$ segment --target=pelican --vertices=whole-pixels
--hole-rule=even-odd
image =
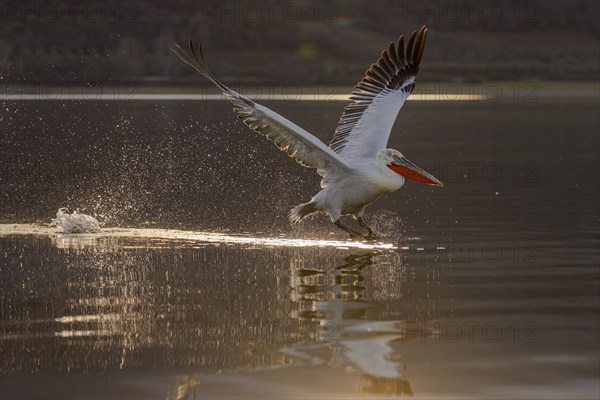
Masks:
[[[321,177],[321,190],[309,201],[293,208],[289,216],[292,223],[298,223],[309,214],[319,211],[326,212],[336,226],[346,231],[353,238],[377,239],[376,233],[364,220],[365,207],[373,202],[383,194],[396,191],[404,186],[406,178],[429,185],[443,186],[442,182],[410,161],[399,151],[387,147],[388,138],[399,111],[415,86],[415,79],[421,63],[428,30],[424,25],[420,30],[411,32],[405,47],[404,36],[399,37],[396,43],[392,42],[383,51],[378,60],[367,69],[363,78],[355,87],[350,96],[351,103],[345,107],[331,141],[328,146],[310,133],[273,111],[232,90],[217,79],[206,66],[200,43],[197,53],[191,39],[189,41],[189,54],[177,45],[172,50],[182,61],[216,85],[234,105],[234,110],[246,125],[259,134],[264,136],[303,166],[315,168]],[[351,215],[366,232],[365,234],[341,222],[341,216]]]

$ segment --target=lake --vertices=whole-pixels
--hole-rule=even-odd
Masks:
[[[510,98],[499,101],[410,101],[402,109],[389,144],[444,182],[443,189],[409,182],[399,192],[384,196],[367,209],[366,218],[384,237],[379,246],[352,242],[321,213],[294,227],[287,220],[289,210],[318,192],[319,175],[295,163],[237,121],[226,101],[156,100],[83,101],[73,100],[4,100],[0,111],[2,168],[0,178],[0,294],[1,398],[58,398],[269,398],[354,399],[406,397],[423,398],[599,398],[599,135],[598,98],[540,97],[531,102]],[[267,101],[262,102],[327,142],[345,103],[341,101]],[[61,206],[95,216],[106,227],[98,234],[67,235],[47,226]]]

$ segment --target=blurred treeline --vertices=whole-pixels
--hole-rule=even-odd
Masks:
[[[203,40],[204,51],[209,64],[218,75],[231,81],[307,84],[351,84],[358,80],[367,66],[374,61],[390,40],[426,24],[431,28],[420,79],[432,81],[472,81],[542,79],[555,80],[599,80],[599,4],[596,0],[552,1],[368,1],[294,1],[278,0],[234,1],[20,1],[0,0],[0,82],[79,83],[101,83],[140,82],[175,84],[189,81],[194,74],[169,51],[175,43],[184,45],[189,37]]]

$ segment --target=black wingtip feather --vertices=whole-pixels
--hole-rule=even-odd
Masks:
[[[404,36],[400,35],[396,43],[392,42],[383,51],[379,59],[367,69],[362,79],[356,86],[351,95],[351,102],[344,110],[335,133],[329,145],[334,151],[339,152],[343,150],[348,140],[348,136],[360,118],[362,114],[369,106],[374,98],[384,91],[401,89],[405,93],[411,93],[414,88],[414,82],[408,84],[407,79],[416,76],[423,56],[428,28],[424,25],[418,30],[412,31],[408,37],[406,47],[404,43]]]
[[[416,39],[411,57],[413,63],[415,67],[416,71],[418,71],[423,56],[425,43],[428,30],[426,26],[421,27],[421,28],[416,36]]]
[[[415,40],[416,35],[416,31],[412,31],[409,36],[408,40],[405,54],[406,56],[407,62],[410,62],[412,60],[413,48]]]

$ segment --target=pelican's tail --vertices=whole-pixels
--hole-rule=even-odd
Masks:
[[[306,216],[319,210],[315,202],[311,201],[311,202],[301,204],[293,208],[289,215],[291,223],[298,223]]]

